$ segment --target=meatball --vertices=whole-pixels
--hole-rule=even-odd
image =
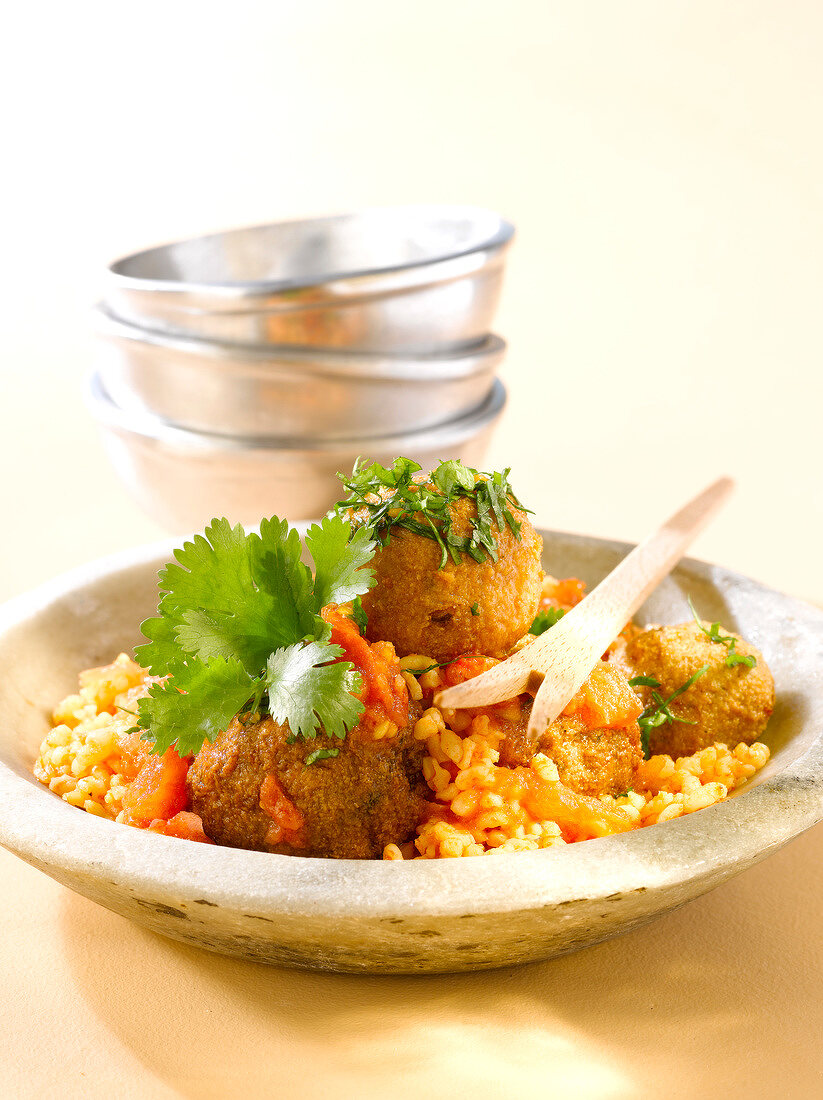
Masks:
[[[512,506],[512,514],[521,525],[518,539],[505,523],[502,530],[492,523],[498,546],[498,561],[485,558],[481,563],[462,553],[458,564],[450,558],[440,569],[441,549],[435,540],[395,527],[387,544],[378,550],[373,561],[377,584],[361,599],[368,618],[367,637],[392,641],[399,655],[422,653],[444,662],[469,652],[503,658],[528,630],[535,616],[541,594],[542,570],[541,565],[542,539],[524,514]],[[449,506],[454,533],[462,537],[471,533],[471,520],[477,516],[475,499],[463,496]]]
[[[751,744],[762,734],[774,707],[774,682],[770,671],[760,652],[733,633],[737,654],[756,657],[756,663],[751,668],[744,664],[726,665],[727,647],[712,641],[694,621],[678,625],[648,629],[631,640],[626,647],[625,658],[637,675],[653,677],[661,684],[657,691],[665,700],[679,689],[705,664],[709,669],[685,692],[670,704],[671,713],[680,720],[650,730],[649,745],[651,753],[667,753],[675,757],[689,755],[718,741],[732,748],[741,742]],[[652,702],[652,687],[639,687],[639,692],[647,705]]]
[[[625,722],[626,708],[629,715],[638,713],[641,706],[621,670],[601,663],[587,683],[596,679],[601,696],[607,693],[622,710],[621,724],[613,727],[603,724],[603,718],[588,721],[585,710],[561,714],[534,743],[526,734],[531,706],[523,709],[521,719],[511,727],[500,749],[500,762],[507,766],[526,765],[537,751],[543,753],[555,763],[561,782],[581,794],[594,795],[618,795],[626,792],[632,785],[635,771],[643,759],[639,726],[635,720]]]
[[[342,741],[319,736],[315,741],[290,741],[289,727],[268,718],[246,726],[238,719],[212,743],[205,745],[194,759],[188,774],[187,785],[193,811],[201,817],[207,835],[221,845],[280,853],[357,859],[380,858],[385,844],[403,842],[412,835],[424,808],[421,769],[425,746],[413,739],[412,724],[391,738],[372,740],[359,737],[357,727]],[[314,747],[339,749],[338,755],[307,765],[304,760]]]

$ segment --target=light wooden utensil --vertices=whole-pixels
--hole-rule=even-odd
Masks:
[[[450,709],[482,706],[513,698],[526,690],[536,691],[527,734],[535,741],[558,716],[587,679],[603,653],[648,596],[680,559],[689,545],[729,496],[735,482],[723,476],[683,507],[656,531],[629,553],[607,577],[577,606],[565,614],[555,626],[517,653],[481,675],[435,695],[435,705]]]

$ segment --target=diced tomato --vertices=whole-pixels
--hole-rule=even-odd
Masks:
[[[215,844],[205,833],[202,820],[198,815],[188,811],[180,811],[168,820],[156,819],[149,824],[149,830],[168,836],[209,844]]]
[[[554,590],[553,596],[559,606],[565,609],[569,609],[580,603],[585,596],[586,584],[575,576],[558,580]]]
[[[181,757],[171,747],[164,755],[147,755],[133,780],[126,789],[122,801],[126,816],[130,823],[145,827],[156,819],[168,820],[186,808],[187,798],[185,782],[190,760]]]
[[[593,836],[604,835],[608,832],[621,832],[632,828],[630,820],[618,809],[611,809],[597,799],[577,793],[561,783],[545,782],[532,772],[519,768],[515,771],[524,772],[525,793],[521,797],[530,814],[538,820],[550,820],[560,825],[564,837],[568,842]]]
[[[136,777],[144,763],[151,757],[152,742],[143,739],[140,731],[130,733],[120,734],[119,739],[121,762],[120,771],[129,782]]]
[[[345,656],[361,674],[363,681],[363,689],[359,696],[367,709],[360,723],[374,728],[387,718],[401,729],[408,724],[409,695],[393,646],[385,642],[370,643],[362,637],[355,622],[341,613],[335,605],[330,605],[322,609],[321,615],[332,627],[331,641],[343,649]]]
[[[473,678],[487,671],[497,663],[492,657],[463,655],[445,667],[443,674],[446,683],[450,686],[455,686]]]
[[[260,790],[259,805],[272,820],[266,839],[271,844],[285,842],[297,847],[303,846],[305,842],[302,832],[305,821],[302,813],[286,795],[275,775],[269,773],[264,780]]]
[[[635,721],[642,714],[643,706],[623,675],[616,667],[601,663],[593,671],[589,678],[563,711],[564,715],[577,715],[589,729],[624,727]]]

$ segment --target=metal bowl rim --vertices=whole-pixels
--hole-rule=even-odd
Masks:
[[[438,266],[475,253],[503,251],[511,242],[515,233],[515,225],[490,208],[469,204],[446,204],[425,203],[365,208],[360,210],[312,218],[299,218],[240,227],[168,242],[122,256],[107,266],[107,281],[116,289],[141,292],[214,294],[218,297],[233,296],[258,296],[311,288],[339,282],[347,282]],[[257,280],[211,283],[161,279],[125,274],[120,269],[123,265],[154,252],[180,245],[241,232],[252,232],[279,225],[331,223],[376,212],[382,212],[439,211],[446,213],[462,211],[474,215],[491,216],[497,220],[497,228],[491,235],[468,247],[457,249],[425,259],[352,270],[326,272],[322,278],[274,280]]]
[[[122,434],[139,437],[152,443],[187,454],[207,454],[212,457],[268,452],[274,456],[285,457],[290,454],[328,452],[352,453],[359,450],[366,455],[372,449],[402,454],[405,449],[436,449],[442,447],[444,452],[481,432],[500,416],[506,404],[507,394],[503,382],[495,378],[488,396],[479,406],[463,415],[416,432],[396,433],[385,436],[361,436],[326,439],[318,437],[293,438],[287,437],[252,437],[224,436],[181,427],[147,412],[127,412],[115,404],[105,389],[97,371],[88,374],[84,390],[85,402],[98,424]]]
[[[104,338],[125,340],[188,355],[214,360],[246,361],[250,363],[293,364],[305,369],[318,368],[318,373],[332,373],[361,374],[367,377],[391,377],[395,374],[429,368],[429,380],[441,377],[445,380],[452,376],[447,371],[451,366],[460,377],[472,372],[467,369],[474,360],[478,373],[490,368],[487,361],[502,357],[508,346],[505,340],[497,334],[489,333],[478,342],[459,348],[419,354],[348,350],[307,346],[247,344],[160,332],[142,327],[115,315],[101,302],[93,308],[96,331]]]

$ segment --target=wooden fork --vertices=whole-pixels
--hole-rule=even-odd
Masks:
[[[463,683],[440,692],[434,697],[435,706],[453,709],[482,706],[513,698],[524,691],[536,692],[527,734],[535,740],[555,720],[586,680],[604,652],[647,597],[683,556],[686,549],[730,495],[735,483],[728,477],[722,477],[685,505],[648,538],[632,550],[585,599],[536,640],[485,673]]]

